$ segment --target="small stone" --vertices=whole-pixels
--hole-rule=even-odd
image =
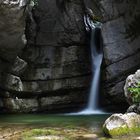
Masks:
[[[92,139],[93,140],[97,138],[97,135],[95,134],[86,134],[82,136],[82,139],[85,140],[91,140]]]

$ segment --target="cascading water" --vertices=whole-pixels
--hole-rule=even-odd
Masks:
[[[99,97],[99,92],[100,76],[100,70],[103,57],[102,46],[102,42],[101,35],[100,30],[101,32],[101,23],[99,22],[93,22],[90,18],[89,16],[85,16],[84,19],[84,20],[86,27],[87,31],[90,32],[90,44],[91,52],[92,64],[92,68],[93,76],[91,85],[90,94],[87,107],[83,112],[90,114],[93,114],[102,113],[101,109],[100,111],[99,109],[98,102],[99,100],[98,95]]]
[[[101,23],[96,21],[93,21],[89,15],[87,14],[88,15],[84,16],[84,20],[87,32],[90,33],[90,46],[91,50],[92,66],[92,71],[93,75],[92,80],[90,92],[89,96],[88,103],[85,109],[77,113],[69,113],[72,115],[78,115],[95,114],[106,114],[105,112],[100,109],[98,104],[99,102],[99,93],[100,77],[101,63],[102,65],[103,54],[102,47],[103,47],[102,43],[101,30]],[[90,10],[89,8],[88,10]]]
[[[84,15],[84,20],[86,28],[86,29],[90,34],[90,46],[91,50],[92,66],[92,70],[93,76],[91,86],[89,98],[87,106],[84,110],[78,113],[79,114],[104,114],[104,113],[101,109],[100,111],[98,103],[99,101],[99,93],[100,75],[100,70],[102,62],[103,56],[102,48],[102,44],[101,31],[101,23],[99,22],[93,22],[90,17],[91,16],[86,15],[85,17]]]

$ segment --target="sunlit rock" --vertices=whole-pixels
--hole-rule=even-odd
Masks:
[[[105,134],[110,136],[112,137],[116,137],[126,135],[126,134],[129,135],[138,133],[139,135],[140,129],[140,115],[139,115],[135,113],[127,113],[125,114],[114,114],[109,117],[105,122],[103,126],[103,130]]]

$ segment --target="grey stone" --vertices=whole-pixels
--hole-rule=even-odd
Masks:
[[[76,77],[65,79],[52,80],[44,81],[27,82],[22,81],[24,82],[22,82],[23,86],[23,91],[26,92],[41,92],[50,91],[54,92],[53,91],[61,90],[80,88],[78,89],[83,88],[88,88],[89,86],[90,77],[88,76],[85,76],[81,77]]]
[[[122,61],[119,61],[110,65],[106,67],[105,71],[106,73],[106,78],[105,76],[106,80],[110,81],[108,80],[112,80],[116,78],[120,78],[120,76],[124,75],[126,76],[134,69],[138,68],[140,64],[140,62],[138,61],[140,58],[140,54],[139,52],[137,53],[136,54],[121,60]]]
[[[140,1],[135,1],[137,2],[124,0],[123,1],[107,0],[100,0],[100,5],[102,9],[102,11],[104,23],[102,27],[102,32],[104,48],[103,47],[104,54],[104,58],[103,65],[104,63],[103,72],[103,79],[104,87],[103,91],[105,94],[107,98],[108,95],[108,102],[110,102],[110,104],[114,104],[115,99],[116,98],[119,102],[118,103],[119,106],[121,100],[122,104],[126,103],[125,102],[125,99],[123,91],[123,82],[126,78],[130,74],[138,69],[140,65],[139,58],[140,60],[140,51],[139,53],[140,48],[139,43],[140,45],[140,36],[134,37],[128,35],[128,30],[130,26],[132,26],[133,22],[131,21],[135,20],[136,15],[139,15],[140,13],[137,9],[140,5]],[[114,91],[115,97],[114,95],[115,98],[111,98],[113,97],[112,95]],[[118,84],[120,88],[118,90]]]
[[[132,105],[127,109],[127,113],[134,112],[138,114],[140,114],[140,104],[134,104]]]
[[[6,74],[5,76],[4,74],[2,79],[0,79],[1,81],[0,82],[0,86],[8,90],[9,92],[9,90],[18,91],[23,91],[23,85],[21,80],[20,77],[15,76],[10,74]]]
[[[64,46],[66,45],[79,43],[82,44],[84,40],[85,36],[84,28],[82,18],[83,20],[83,15],[82,2],[79,0],[76,2],[70,1],[68,5],[67,4],[61,7],[59,7],[59,2],[55,2],[57,1],[55,0],[50,1],[42,0],[38,2],[38,6],[34,11],[35,13],[34,18],[38,20],[37,22],[37,26],[36,27],[40,30],[36,33],[34,34],[37,34],[36,43],[36,45],[40,45],[57,46]],[[31,36],[33,35],[31,33],[29,38],[35,38]],[[64,13],[63,10],[66,10]],[[30,41],[33,42],[34,42],[34,40]]]
[[[23,6],[21,4],[22,1],[16,0],[17,1],[9,0],[5,0],[0,3],[0,11],[3,11],[1,12],[0,13],[0,41],[0,55],[3,59],[11,62],[12,61],[16,58],[17,54],[18,53],[19,53],[24,46],[24,45],[21,38],[22,38],[22,34],[24,33],[25,21],[24,15],[23,17],[24,11]]]
[[[68,48],[62,47],[50,47],[46,46],[44,47],[37,48],[33,47],[28,47],[23,56],[23,57],[29,64],[27,69],[22,76],[22,79],[27,80],[40,80],[57,79],[71,77],[77,76],[90,74],[91,73],[90,64],[90,60],[88,54],[88,48],[85,47],[87,46],[69,46]],[[87,58],[87,59],[84,58],[88,57]],[[39,53],[40,51],[40,55]]]
[[[4,0],[0,2],[0,29],[0,76],[0,87],[4,90],[9,92],[8,96],[4,95],[3,97],[10,98],[12,103],[16,95],[25,98],[24,102],[30,98],[45,98],[44,101],[46,107],[52,101],[51,110],[58,108],[53,104],[57,103],[60,104],[60,108],[73,107],[79,105],[80,106],[84,105],[85,100],[82,96],[80,103],[76,97],[81,92],[83,96],[87,95],[91,80],[91,58],[90,49],[88,43],[88,39],[89,35],[86,33],[84,25],[83,17],[85,13],[85,7],[92,9],[94,14],[103,21],[102,29],[104,58],[102,71],[103,75],[102,83],[104,84],[102,88],[103,92],[105,95],[105,100],[112,105],[115,104],[117,108],[121,103],[126,104],[123,92],[123,87],[125,78],[139,67],[140,63],[138,60],[140,59],[140,41],[139,37],[133,39],[130,37],[126,38],[128,35],[127,30],[130,24],[139,12],[139,0],[135,3],[132,1],[123,0],[123,2],[112,0],[103,0],[99,1],[95,0],[88,0],[84,1],[78,0],[63,1],[55,0],[39,0],[37,6],[31,5],[27,7],[28,11],[26,18],[26,29],[25,26],[25,18],[23,15],[24,8],[26,1]],[[74,97],[68,94],[70,91],[76,96]],[[65,91],[66,99],[61,96]],[[67,99],[75,101],[73,102],[69,103]],[[51,95],[55,93],[55,97],[51,97]],[[45,110],[45,106],[41,111]],[[49,98],[50,98],[50,102],[48,102]],[[43,99],[41,99],[43,105]],[[24,27],[25,29],[25,35],[24,32]],[[60,103],[61,100],[63,104]]]
[[[38,109],[38,101],[35,99],[19,99],[16,97],[15,99],[11,98],[5,98],[4,101],[4,107],[5,107],[7,111],[12,113],[13,112],[23,112],[27,113],[32,112],[36,112]]]
[[[15,75],[19,76],[24,72],[27,67],[27,62],[25,62],[25,61],[21,59],[17,56],[17,58],[15,60],[14,64],[11,66],[10,71],[12,73]]]
[[[126,98],[130,105],[135,103],[133,100],[133,98],[131,94],[131,91],[129,91],[129,88],[137,87],[137,85],[140,81],[140,70],[137,70],[135,74],[132,74],[127,77],[126,82],[124,88],[124,93]]]
[[[103,129],[105,134],[110,136],[112,137],[116,137],[128,134],[130,135],[134,133],[135,134],[139,128],[140,122],[140,115],[139,115],[135,113],[127,113],[125,114],[114,114],[109,117],[105,122],[103,126]]]

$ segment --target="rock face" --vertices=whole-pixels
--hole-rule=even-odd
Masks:
[[[1,75],[0,81],[1,91],[1,97],[3,98],[1,102],[2,109],[7,112],[31,112],[42,111],[59,112],[75,110],[81,109],[85,105],[88,94],[88,90],[90,85],[90,77],[91,73],[90,62],[90,49],[87,43],[86,32],[85,30],[83,18],[85,11],[83,3],[81,0],[73,1],[69,1],[65,2],[56,0],[46,1],[48,0],[41,0],[32,8],[28,6],[28,13],[26,17],[26,27],[25,32],[27,40],[27,44],[25,47],[13,61],[9,71]],[[15,35],[17,38],[18,36],[16,33]],[[20,30],[18,33],[22,33]],[[9,32],[6,33],[9,35]],[[23,25],[20,26],[24,27]]]
[[[104,20],[104,25],[103,23],[102,31],[104,47],[104,54],[103,77],[103,81],[102,83],[103,87],[103,91],[105,98],[106,102],[110,106],[116,106],[118,108],[122,108],[126,106],[127,104],[123,93],[123,89],[127,76],[136,71],[140,66],[140,38],[139,25],[138,27],[139,20],[137,20],[140,15],[139,9],[140,5],[140,1],[136,0],[134,3],[134,1],[126,0],[101,0],[100,5],[102,8]]]
[[[8,100],[10,95],[11,94],[7,92],[9,87],[9,85],[12,89],[13,90],[21,90],[22,86],[21,87],[22,83],[20,77],[16,77],[19,75],[24,71],[27,64],[24,60],[20,59],[18,56],[21,52],[25,45],[22,39],[24,35],[25,25],[25,10],[24,8],[26,4],[26,1],[22,0],[4,0],[0,1],[0,48],[0,99],[1,97],[0,104],[0,109],[2,109],[6,107],[5,104],[5,98],[8,98],[6,102],[8,102]]]
[[[139,135],[140,129],[140,115],[139,115],[135,113],[127,113],[125,114],[114,114],[108,118],[105,122],[103,126],[103,130],[105,134],[110,136],[113,137],[125,136],[126,134],[129,135],[135,134],[138,133]]]
[[[0,23],[0,57],[1,59],[0,63],[5,63],[1,60],[9,61],[6,63],[13,61],[16,57],[17,55],[24,46],[22,39],[21,39],[23,34],[24,34],[25,21],[24,14],[24,10],[23,8],[25,5],[24,1],[18,0],[2,0],[0,3]]]
[[[40,0],[36,2],[34,7],[26,7],[24,1],[20,0],[2,0],[0,3],[0,26],[0,88],[0,107],[1,111],[10,112],[26,112],[47,111],[58,112],[78,110],[84,107],[88,98],[87,98],[91,81],[91,60],[88,36],[85,30],[83,18],[86,6],[92,9],[96,16],[102,17],[103,25],[102,31],[104,47],[104,60],[102,70],[103,75],[102,84],[102,92],[105,98],[104,101],[104,105],[118,107],[119,105],[123,106],[127,105],[123,92],[123,88],[126,77],[140,66],[139,57],[140,59],[140,41],[139,32],[134,28],[130,29],[132,22],[136,28],[138,26],[134,20],[138,16],[140,1],[132,4],[132,1],[122,0],[118,1],[114,0],[103,0],[99,1],[93,0],[88,0],[84,1],[80,0],[50,0]],[[28,9],[27,14],[23,13]],[[98,10],[101,9],[102,13]]]

